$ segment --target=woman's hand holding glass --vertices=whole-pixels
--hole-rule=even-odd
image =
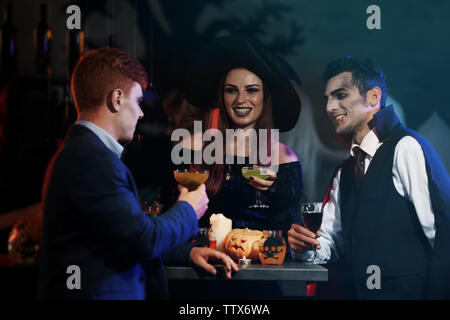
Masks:
[[[265,191],[269,189],[272,185],[277,177],[276,173],[269,169],[264,168],[264,174],[268,176],[268,178],[266,179],[262,179],[255,176],[252,176],[249,181],[248,184],[260,191]]]
[[[255,203],[249,206],[250,209],[265,209],[269,208],[269,205],[263,203],[261,197],[260,191],[266,191],[273,183],[276,178],[276,173],[269,167],[257,166],[256,165],[252,166],[242,167],[242,174],[245,178],[249,180],[249,184],[256,189],[255,192]]]

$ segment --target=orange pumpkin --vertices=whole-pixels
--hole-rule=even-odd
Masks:
[[[263,235],[263,232],[258,230],[252,230],[247,228],[245,229],[233,229],[229,232],[224,240],[224,247],[225,251],[230,257],[236,261],[239,259],[244,257],[252,259],[255,263],[259,261],[259,247],[260,241]]]

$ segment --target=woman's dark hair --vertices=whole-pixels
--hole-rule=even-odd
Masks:
[[[224,95],[225,78],[231,69],[222,75],[218,88],[217,95],[218,99],[217,103],[219,111],[218,128],[221,132],[224,138],[226,135],[226,129],[232,129],[232,124],[225,108],[225,104],[223,99]],[[255,129],[258,133],[258,129],[273,129],[272,110],[272,102],[269,88],[268,88],[263,81],[263,91],[264,95],[263,102],[263,110],[255,125]],[[224,164],[214,164],[209,167],[210,173],[210,177],[206,183],[206,187],[209,194],[214,195],[220,190],[223,180]],[[224,162],[226,157],[225,150],[223,150]],[[271,153],[269,144],[268,156]],[[270,139],[270,133],[267,138]],[[260,145],[257,140],[257,145]],[[240,69],[239,68],[232,68],[234,69]]]

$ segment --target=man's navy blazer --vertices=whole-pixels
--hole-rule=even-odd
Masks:
[[[173,207],[157,218],[150,218],[141,209],[137,190],[132,176],[127,168],[115,153],[109,150],[99,138],[88,128],[75,124],[71,129],[63,145],[52,159],[47,170],[43,188],[43,235],[40,256],[39,289],[39,298],[62,299],[146,299],[144,270],[152,272],[147,266],[160,266],[160,256],[169,250],[186,242],[197,234],[198,224],[195,212],[191,205],[186,202],[177,202]],[[74,265],[79,268],[81,289],[72,288],[77,279],[76,274],[69,267]],[[161,268],[153,267],[155,272],[159,272]]]

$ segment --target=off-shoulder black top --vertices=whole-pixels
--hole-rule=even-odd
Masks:
[[[302,172],[300,162],[298,161],[282,164],[278,167],[277,178],[272,185],[267,191],[261,191],[261,197],[263,202],[269,205],[269,209],[251,209],[247,208],[255,201],[255,193],[256,189],[249,185],[247,180],[242,176],[241,169],[246,164],[236,164],[239,163],[248,163],[249,158],[239,159],[236,157],[233,165],[225,165],[222,187],[216,195],[210,198],[208,210],[199,222],[201,226],[209,227],[209,216],[214,213],[222,213],[233,221],[233,228],[243,228],[247,227],[251,229],[266,230],[282,230],[285,234],[294,222],[301,223],[301,217],[299,207],[299,203],[302,193]]]

